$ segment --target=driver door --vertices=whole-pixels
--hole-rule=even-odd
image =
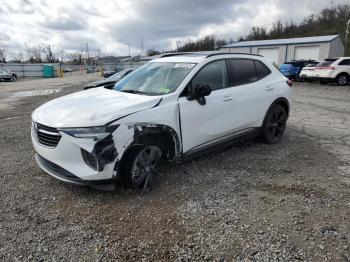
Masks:
[[[205,97],[206,101],[205,105],[200,105],[196,99],[191,101],[187,100],[186,96],[181,96],[178,101],[179,102],[181,126],[183,145],[183,153],[185,153],[192,149],[198,148],[225,136],[233,132],[234,124],[233,126],[234,120],[235,106],[233,94],[233,88],[229,86],[227,68],[225,59],[224,59],[211,62],[202,68],[191,81],[192,87],[198,84],[203,85],[209,85],[212,91],[210,95]]]

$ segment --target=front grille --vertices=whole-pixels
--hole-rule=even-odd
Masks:
[[[61,138],[61,135],[56,128],[46,126],[38,123],[34,123],[34,130],[36,135],[37,141],[41,144],[45,146],[52,147],[56,147]]]

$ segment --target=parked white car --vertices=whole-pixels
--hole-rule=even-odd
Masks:
[[[320,82],[321,84],[325,84],[330,82],[334,82],[338,85],[342,86],[348,84],[350,81],[350,57],[338,57],[340,58],[328,59],[327,59],[323,62],[317,65],[314,72],[316,77]]]
[[[226,145],[238,139],[262,136],[267,143],[275,143],[280,140],[285,130],[290,108],[291,82],[280,73],[269,59],[259,56],[236,54],[215,53],[206,53],[178,54],[153,60],[135,71],[116,84],[114,89],[110,90],[100,87],[75,93],[55,99],[37,108],[33,113],[31,135],[39,166],[49,174],[58,179],[73,184],[97,186],[101,188],[103,184],[114,185],[115,180],[119,180],[126,186],[146,190],[152,187],[157,165],[160,160],[180,161],[219,144]]]

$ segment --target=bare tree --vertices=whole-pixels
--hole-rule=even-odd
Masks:
[[[24,61],[24,52],[21,48],[20,50],[18,50],[13,53],[13,57],[15,62],[20,63]]]
[[[44,61],[48,63],[52,63],[57,62],[57,58],[51,46],[52,45],[46,45],[42,47],[42,52],[44,53],[44,57],[45,57]]]
[[[41,63],[45,60],[43,60],[44,54],[44,50],[43,46],[39,45],[38,46],[28,47],[26,50],[27,56],[30,63]]]
[[[78,52],[72,52],[74,53],[70,53],[68,56],[68,59],[70,63],[77,65],[77,64],[81,64],[82,62],[81,54]]]
[[[160,52],[154,49],[149,49],[146,51],[146,54],[147,56],[151,56],[160,54]]]
[[[2,63],[6,63],[7,59],[7,51],[5,47],[0,47],[0,62]]]

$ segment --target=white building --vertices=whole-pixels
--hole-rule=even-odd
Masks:
[[[328,36],[305,37],[299,38],[280,39],[251,41],[244,41],[238,42],[221,47],[221,51],[226,52],[240,53],[257,54],[264,56],[269,57],[275,61],[275,63],[279,65],[287,61],[302,59],[306,60],[311,59],[321,61],[327,58],[342,56],[344,55],[344,46],[339,35],[330,35]]]

